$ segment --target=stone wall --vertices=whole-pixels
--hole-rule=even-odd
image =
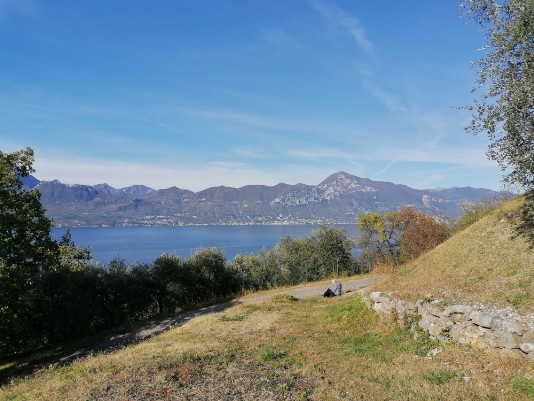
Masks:
[[[534,317],[521,315],[514,310],[509,308],[490,307],[479,303],[450,303],[434,299],[418,300],[415,304],[402,300],[394,299],[390,293],[380,292],[369,292],[364,290],[359,292],[368,306],[378,312],[396,317],[400,324],[410,324],[414,330],[418,328],[429,334],[431,338],[444,342],[454,341],[463,344],[468,344],[481,348],[495,348],[510,353],[516,353],[534,360]]]

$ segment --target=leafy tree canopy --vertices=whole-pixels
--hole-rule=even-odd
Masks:
[[[57,259],[58,251],[58,244],[50,238],[50,232],[52,223],[45,215],[45,211],[40,202],[40,192],[24,190],[22,179],[34,171],[32,167],[34,159],[33,149],[27,148],[13,153],[0,152],[0,256],[7,266],[15,265],[29,269],[47,269],[53,266]]]
[[[475,134],[486,133],[491,141],[488,151],[489,158],[498,162],[503,170],[507,170],[506,181],[519,184],[529,190],[534,190],[534,0],[462,0],[459,5],[464,9],[463,16],[472,19],[481,26],[486,36],[485,55],[475,63],[480,67],[475,89],[483,90],[482,96],[469,109],[473,111],[472,120],[467,130]]]

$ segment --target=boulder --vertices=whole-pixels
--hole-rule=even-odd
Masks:
[[[529,354],[534,352],[534,343],[523,343],[519,345],[519,347],[524,353]]]
[[[469,315],[469,318],[472,322],[474,324],[481,327],[486,328],[491,328],[493,319],[494,317],[492,313],[478,310],[474,310],[476,311],[472,311]]]
[[[491,324],[491,329],[495,331],[502,331],[510,333],[514,333],[518,335],[522,335],[524,330],[522,326],[511,318],[497,316],[492,319]]]
[[[512,333],[499,330],[490,332],[487,336],[488,343],[492,348],[511,349],[515,349],[520,348],[520,342],[521,344],[520,338]]]

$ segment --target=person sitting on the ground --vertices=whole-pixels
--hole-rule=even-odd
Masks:
[[[332,281],[333,287],[332,285],[332,290],[335,296],[341,296],[342,288],[342,287],[341,283],[334,279]]]
[[[341,283],[337,282],[338,281],[334,279],[333,281],[332,279],[332,287],[328,288],[326,291],[323,295],[325,297],[331,297],[340,296],[342,291],[342,287]]]

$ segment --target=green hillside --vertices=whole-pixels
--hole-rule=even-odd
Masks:
[[[534,312],[534,251],[525,239],[517,236],[513,223],[523,200],[516,199],[507,203],[487,216],[452,237],[433,250],[399,269],[376,286],[377,290],[392,291],[399,297],[410,300],[431,296],[447,300],[479,301],[506,306],[513,306],[525,312]]]

